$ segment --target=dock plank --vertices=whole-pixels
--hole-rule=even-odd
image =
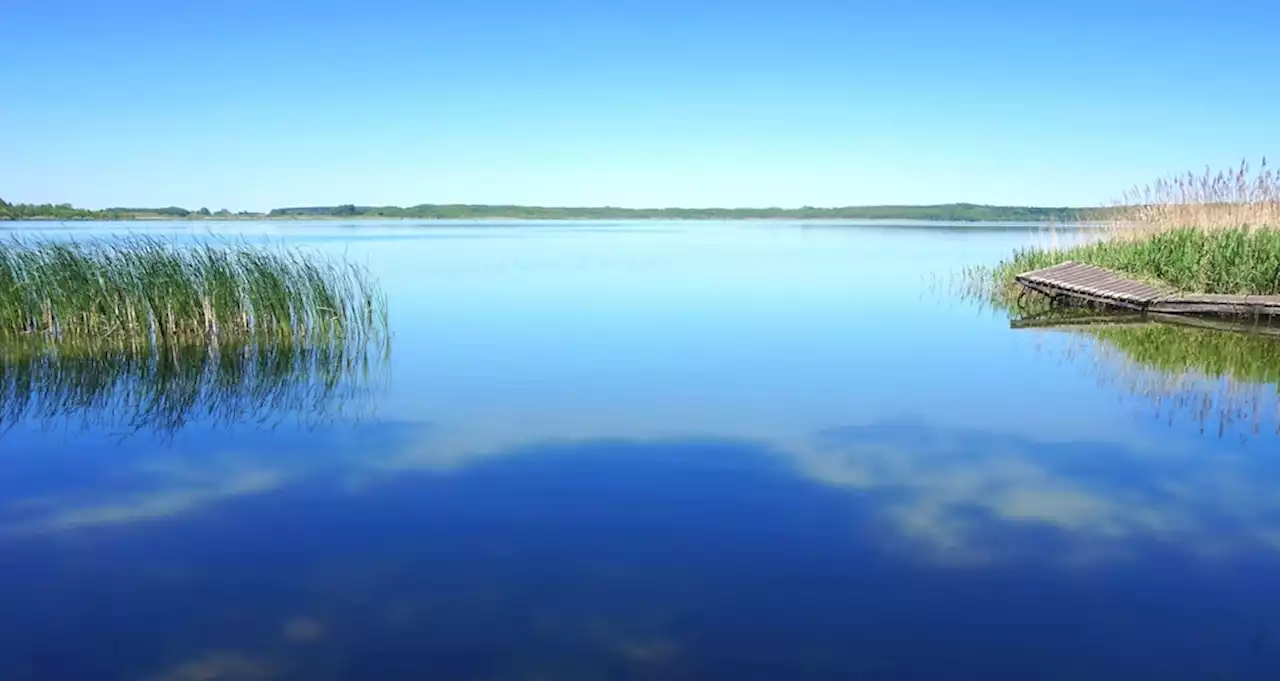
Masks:
[[[1086,299],[1092,302],[1143,310],[1157,300],[1171,294],[1171,290],[1132,280],[1108,269],[1071,261],[1018,275],[1015,279],[1022,285],[1049,295],[1065,295]]]
[[[1181,294],[1177,296],[1154,302],[1149,308],[1152,312],[1193,314],[1198,313],[1221,313],[1259,315],[1280,315],[1280,296],[1254,296],[1211,294]]]
[[[1280,315],[1280,296],[1271,296],[1181,293],[1175,290],[1131,279],[1109,269],[1072,261],[1067,262],[1021,274],[1014,279],[1023,286],[1049,296],[1074,298],[1099,304],[1141,311],[1176,315],[1181,314]]]

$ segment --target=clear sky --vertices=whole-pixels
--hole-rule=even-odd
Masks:
[[[1131,185],[1173,172],[1280,156],[1280,1],[1089,0],[1037,2],[738,0],[453,1],[302,0],[0,0],[0,196],[10,201],[258,209],[291,205],[452,203],[653,206],[814,206],[962,201],[1046,205],[1097,205]]]

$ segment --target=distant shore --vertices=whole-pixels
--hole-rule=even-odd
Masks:
[[[444,218],[369,216],[338,217],[331,216],[258,216],[204,217],[135,216],[107,218],[63,218],[48,216],[13,218],[0,218],[0,225],[10,222],[53,223],[141,222],[321,222],[438,222],[443,223],[466,222],[581,222],[586,223],[597,222],[766,222],[837,223],[890,223],[987,224],[1001,224],[1016,225],[1023,224],[1066,225],[1087,224],[1088,220],[1061,221],[1046,219],[961,219],[939,218],[857,218],[733,217],[699,218],[678,217],[666,218],[637,218],[633,217],[615,218],[541,218],[496,216]]]
[[[66,204],[10,204],[0,201],[0,220],[81,221],[125,220],[129,221],[190,220],[196,221],[265,220],[559,220],[601,221],[606,220],[792,220],[815,221],[846,220],[893,220],[955,222],[1081,222],[1095,216],[1098,209],[1061,207],[999,206],[966,203],[912,206],[861,206],[826,208],[672,208],[552,207],[502,205],[424,204],[410,207],[341,205],[337,206],[278,208],[268,212],[191,210],[179,207],[82,209]]]

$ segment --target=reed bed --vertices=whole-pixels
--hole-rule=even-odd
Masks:
[[[323,339],[386,335],[387,325],[385,298],[367,270],[358,264],[303,251],[234,242],[177,243],[144,236],[79,241],[36,241],[19,238],[0,243],[0,339],[26,338],[47,341],[126,340],[137,345],[198,344],[209,345],[237,341],[271,341],[323,345]]]
[[[1199,176],[1193,173],[1163,178],[1145,186],[1138,186],[1126,191],[1110,210],[1106,211],[1104,220],[1109,236],[1121,239],[1141,239],[1152,234],[1185,229],[1204,232],[1233,231],[1243,228],[1280,228],[1280,175],[1268,167],[1265,157],[1255,173],[1245,160],[1236,168],[1216,172],[1207,168]]]
[[[1155,232],[1141,238],[1103,238],[1058,249],[1034,248],[1022,249],[996,267],[991,275],[1002,287],[1011,287],[1017,274],[1071,260],[1097,265],[1121,272],[1133,278],[1167,285],[1188,292],[1234,294],[1280,294],[1280,229],[1247,227],[1209,229],[1179,228]]]
[[[1236,294],[1280,294],[1280,174],[1267,167],[1265,158],[1256,172],[1246,163],[1227,171],[1175,176],[1129,190],[1115,205],[1096,214],[1094,227],[1074,232],[1074,238],[1055,239],[1053,244],[1022,248],[997,266],[968,269],[963,275],[963,287],[971,293],[980,292],[998,305],[1007,305],[1019,292],[1013,280],[1017,274],[1071,260],[1106,267],[1137,279],[1163,284],[1186,292]]]
[[[1235,332],[1154,323],[1085,325],[1100,314],[1086,308],[1061,308],[1015,284],[1015,275],[1072,260],[1116,270],[1130,277],[1190,292],[1238,294],[1280,295],[1280,178],[1264,161],[1256,172],[1245,162],[1232,170],[1170,177],[1126,192],[1114,205],[1095,214],[1086,228],[1057,232],[1038,244],[1018,250],[998,265],[968,268],[951,282],[950,292],[1022,321],[1082,320],[1068,332],[1078,341],[1064,346],[1069,360],[1084,360],[1099,381],[1135,398],[1171,424],[1188,420],[1198,423],[1202,432],[1259,436],[1265,430],[1280,435],[1280,339],[1243,330]]]

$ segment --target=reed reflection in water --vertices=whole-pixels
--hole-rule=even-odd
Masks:
[[[0,433],[23,423],[36,423],[46,428],[93,428],[170,433],[194,423],[225,427],[238,424],[271,425],[293,417],[305,424],[317,424],[340,416],[359,417],[372,407],[377,391],[384,383],[389,344],[388,338],[330,339],[326,342],[286,341],[233,342],[185,344],[7,342],[0,345]]]
[[[1118,315],[1068,309],[1012,320],[1012,327],[1070,333],[1078,342],[1066,344],[1063,354],[1071,362],[1083,361],[1101,385],[1120,389],[1126,394],[1139,398],[1155,417],[1173,424],[1190,420],[1198,425],[1200,431],[1223,437],[1232,432],[1244,437],[1280,433],[1280,328],[1260,320],[1235,320],[1146,314]]]

